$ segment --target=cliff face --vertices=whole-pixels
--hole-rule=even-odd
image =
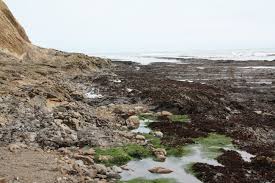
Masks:
[[[14,59],[18,59],[22,61],[33,62],[46,62],[54,64],[58,64],[60,66],[64,65],[65,68],[68,65],[76,67],[80,67],[90,69],[108,67],[110,64],[109,60],[94,57],[90,57],[84,54],[68,53],[52,49],[47,49],[36,46],[31,43],[25,31],[21,25],[17,21],[5,3],[1,0],[0,1],[0,60]]]
[[[12,55],[17,57],[21,57],[25,52],[27,52],[30,42],[30,41],[25,31],[12,14],[8,7],[6,5],[2,0],[0,0],[0,50],[6,52],[7,52]]]

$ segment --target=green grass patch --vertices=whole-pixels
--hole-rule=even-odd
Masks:
[[[207,138],[202,138],[202,137],[194,139],[194,140],[196,143],[201,145],[203,149],[202,150],[205,156],[209,158],[214,159],[218,156],[222,154],[221,153],[220,149],[222,148],[229,147],[233,147],[232,140],[231,138],[224,135],[222,135],[214,133],[210,133]]]
[[[181,123],[189,122],[190,121],[190,117],[189,119],[188,115],[171,115],[173,116],[169,116],[169,119],[173,122],[183,122]]]
[[[138,179],[135,179],[127,181],[120,181],[117,183],[175,183],[177,182],[173,179],[160,179],[148,180],[140,178],[136,178]]]
[[[107,148],[99,148],[95,149],[96,151],[95,158],[96,162],[101,163],[102,163],[108,166],[115,165],[123,165],[130,161],[134,159],[139,159],[148,157],[152,155],[150,151],[145,147],[140,145],[132,144],[121,147]],[[103,156],[108,157],[107,159],[102,158]]]

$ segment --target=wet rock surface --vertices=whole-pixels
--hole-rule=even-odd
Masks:
[[[243,162],[241,158],[232,152],[225,152],[218,160],[225,167],[219,167],[203,164],[195,164],[194,168],[203,182],[217,182],[225,176],[233,177],[228,180],[234,182],[238,175],[243,176],[243,182],[272,181],[274,169],[274,120],[273,83],[268,89],[266,85],[253,87],[255,83],[250,84],[246,81],[242,86],[240,80],[245,80],[252,73],[244,73],[241,79],[236,78],[227,80],[213,78],[203,84],[198,82],[176,81],[199,77],[194,75],[194,68],[200,65],[206,66],[207,61],[185,61],[189,64],[178,65],[169,63],[155,64],[143,66],[128,62],[114,62],[112,68],[100,69],[74,65],[67,66],[59,63],[23,63],[19,61],[7,62],[10,58],[3,55],[0,60],[1,67],[0,72],[0,147],[10,147],[11,153],[20,151],[30,147],[35,147],[45,151],[50,151],[58,154],[58,167],[56,171],[61,172],[63,176],[57,177],[57,182],[79,182],[100,181],[111,182],[119,179],[119,167],[108,167],[94,162],[94,151],[92,147],[114,147],[129,143],[145,144],[146,139],[143,135],[131,133],[130,129],[137,128],[139,124],[138,115],[142,113],[151,112],[158,113],[157,122],[149,125],[157,137],[161,139],[161,143],[171,147],[193,143],[193,138],[206,137],[211,131],[233,137],[234,145],[257,156],[250,163]],[[219,70],[230,64],[222,61],[210,62],[207,71],[202,72],[206,78],[216,74],[223,74]],[[173,122],[168,116],[186,114],[190,117],[190,122]],[[155,155],[161,161],[165,160],[166,151],[155,150]],[[255,62],[236,63],[229,62],[237,67],[245,67],[249,65],[257,66]],[[270,72],[256,73],[260,77],[274,79]],[[87,97],[90,91],[103,97]],[[256,62],[260,64],[271,66],[275,62]],[[100,156],[104,159],[109,157]],[[137,65],[140,69],[136,70]]]
[[[218,166],[214,166],[201,163],[197,163],[193,165],[193,169],[195,172],[197,177],[201,179],[204,182],[228,182],[232,183],[265,182],[271,182],[275,180],[274,171],[274,162],[268,161],[269,157],[257,157],[252,160],[252,162],[244,162],[238,153],[233,151],[227,151],[218,158],[218,162],[225,166],[224,167]]]
[[[223,134],[230,136],[238,147],[255,155],[265,157],[274,163],[274,135],[275,125],[273,96],[274,96],[274,79],[273,71],[275,64],[274,62],[257,62],[253,61],[241,62],[227,61],[183,60],[184,64],[180,65],[176,64],[157,63],[146,66],[139,66],[140,70],[135,70],[136,64],[130,62],[126,64],[118,62],[116,72],[125,83],[125,86],[132,88],[135,95],[132,100],[141,100],[149,105],[154,106],[154,111],[159,112],[165,110],[169,111],[174,114],[188,114],[191,119],[191,123],[173,123],[168,120],[162,119],[160,123],[151,123],[150,128],[163,132],[162,143],[175,147],[179,145],[192,143],[192,138],[203,137],[212,132]],[[202,176],[198,176],[202,181],[209,182],[220,182],[223,180],[228,180],[228,182],[241,181],[237,179],[241,174],[243,182],[274,181],[274,168],[267,168],[264,173],[251,164],[253,163],[242,165],[242,160],[238,157],[230,163],[225,163],[226,159],[235,155],[228,153],[218,159],[225,165],[226,176],[232,177],[232,179],[223,179],[221,173],[206,180]],[[202,77],[209,80],[201,80],[194,70],[194,68],[199,66],[203,66],[209,68],[201,72]],[[271,80],[273,83],[265,84],[258,84],[257,81],[251,83],[251,78],[256,78],[253,80]],[[224,169],[220,167],[216,167],[212,169],[205,170],[205,175],[215,172],[215,168]],[[235,68],[235,72],[231,72],[232,78],[228,77],[227,72],[230,72],[230,68]],[[187,82],[188,79],[197,80],[194,82]],[[209,165],[201,164],[201,166],[209,167]],[[260,166],[260,162],[256,161],[257,166]],[[122,93],[118,90],[118,95]],[[251,68],[249,72],[246,69]],[[203,170],[197,169],[199,172]]]
[[[240,156],[232,151],[226,151],[217,159],[223,166],[214,166],[198,163],[193,166],[196,176],[204,182],[274,182],[274,128],[275,115],[274,87],[275,79],[274,74],[275,62],[255,61],[238,62],[234,61],[218,61],[174,58],[182,64],[164,63],[156,63],[145,66],[130,62],[115,62],[112,66],[109,60],[76,53],[68,53],[51,49],[40,48],[31,44],[24,30],[16,20],[5,4],[0,0],[0,38],[0,166],[0,183],[11,182],[15,183],[24,182],[42,182],[75,183],[80,182],[95,183],[115,182],[119,179],[120,167],[102,165],[95,162],[96,148],[119,147],[129,143],[140,144],[132,152],[128,150],[133,156],[139,148],[143,147],[143,153],[150,154],[143,146],[149,145],[145,136],[133,133],[128,129],[136,129],[140,124],[138,114],[149,112],[154,112],[158,114],[157,119],[149,126],[154,131],[159,131],[155,135],[161,138],[160,143],[171,148],[181,145],[193,143],[193,138],[206,136],[211,132],[223,134],[234,138],[234,145],[257,156],[250,162],[244,162]],[[157,148],[153,153],[159,161],[164,161],[166,157],[166,150]],[[190,121],[173,121],[170,116],[186,114],[190,117]],[[157,167],[151,171],[157,173],[172,173],[169,169]],[[124,161],[132,158],[121,147],[119,152],[124,152]],[[103,155],[98,157],[103,161],[108,161],[111,157]]]
[[[174,172],[171,170],[166,168],[160,167],[155,167],[153,168],[148,170],[149,172],[159,174],[168,174]]]

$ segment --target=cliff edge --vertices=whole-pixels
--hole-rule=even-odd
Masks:
[[[20,25],[7,6],[2,0],[0,0],[0,50],[10,54],[17,57],[21,57],[22,55],[28,51],[29,47],[30,41],[25,31],[21,25]]]
[[[42,48],[32,44],[26,33],[24,29],[18,22],[3,0],[0,0],[0,54],[0,59],[5,61],[12,60],[19,60],[24,62],[35,63],[48,62],[46,63],[56,65],[57,63],[60,67],[71,68],[80,68],[81,70],[86,69],[94,69],[107,67],[111,64],[109,60],[95,57],[91,57],[80,53],[69,53],[56,50],[52,49],[48,49]]]

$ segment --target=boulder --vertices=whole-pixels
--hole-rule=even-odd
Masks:
[[[160,114],[160,116],[172,116],[173,114],[167,111],[162,111]]]
[[[123,126],[122,125],[121,130],[124,131],[128,130],[128,127],[127,126]]]
[[[138,140],[139,140],[143,141],[147,139],[142,135],[137,135],[135,138]]]
[[[171,170],[166,168],[160,167],[155,167],[153,168],[148,170],[149,172],[157,174],[168,174],[174,172]]]
[[[28,147],[24,144],[20,143],[13,143],[15,144],[10,144],[8,147],[8,149],[12,152],[18,152],[20,149]]]
[[[107,180],[103,179],[99,180],[95,183],[107,183]]]
[[[100,155],[98,159],[100,160],[98,161],[109,161],[113,159],[113,157],[108,155],[104,156],[105,155]]]
[[[122,131],[118,133],[120,134],[120,135],[126,138],[130,139],[134,138],[135,134],[131,132],[126,131]]]
[[[121,170],[123,169],[117,166],[113,166],[112,169],[114,172],[118,173],[122,173],[123,170]]]
[[[95,169],[83,168],[82,170],[85,176],[86,176],[91,179],[95,178],[97,175],[97,171]]]
[[[138,116],[130,116],[126,121],[128,127],[132,129],[138,128],[140,124],[140,121]]]
[[[80,122],[81,124],[80,120],[79,120],[76,118],[70,118],[69,123],[67,125],[73,129],[75,130],[79,130]]]
[[[107,177],[107,175],[99,174],[97,174],[97,177],[101,179],[106,179]]]
[[[29,142],[34,142],[37,136],[38,135],[34,132],[28,132],[30,133],[26,133],[27,139]]]
[[[131,170],[126,166],[128,165],[122,165],[120,168],[123,170],[127,171]]]
[[[92,148],[88,148],[90,149],[82,149],[81,152],[83,155],[95,155],[95,150]]]
[[[100,174],[102,174],[106,175],[107,171],[107,167],[105,165],[101,164],[95,164],[94,167],[96,171]]]
[[[169,120],[169,117],[173,115],[173,114],[167,111],[161,111],[163,112],[159,112],[157,113],[158,119],[163,120]]]
[[[141,106],[136,106],[135,108],[134,106],[135,113],[140,114],[138,113],[143,113],[147,110],[143,107]]]
[[[160,131],[156,131],[152,134],[155,134],[153,135],[159,138],[163,138],[163,133]]]
[[[7,119],[3,116],[0,115],[0,127],[6,126],[4,125],[7,123]]]
[[[166,158],[167,153],[165,149],[159,148],[158,149],[154,149],[153,152],[156,157],[157,160],[163,162],[167,159]]]
[[[63,148],[59,148],[58,151],[63,154],[66,155],[67,155],[71,153],[71,151],[66,148],[62,147]]]
[[[90,157],[88,156],[84,156],[75,154],[73,157],[74,158],[78,160],[82,160],[83,161],[87,164],[94,164],[94,160]]]
[[[78,119],[82,117],[80,113],[75,111],[73,111],[71,112],[71,116],[73,116],[73,117]]]
[[[106,172],[108,173],[106,174],[108,178],[113,179],[111,178],[117,179],[121,178],[119,174],[117,172],[111,171],[110,172]]]
[[[84,162],[81,160],[77,160],[76,159],[75,164],[81,167],[84,166]]]

